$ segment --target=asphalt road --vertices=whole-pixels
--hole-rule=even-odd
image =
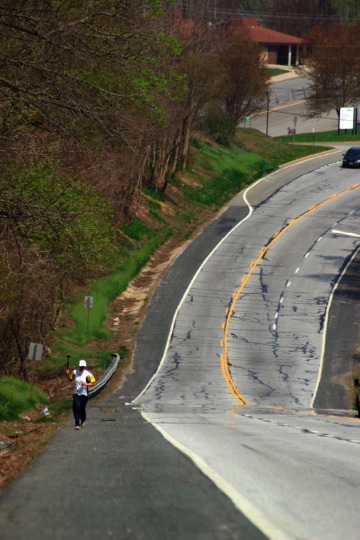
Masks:
[[[337,130],[338,124],[337,113],[334,111],[311,119],[307,118],[304,103],[300,103],[295,105],[280,105],[276,107],[269,113],[268,126],[268,135],[272,137],[279,137],[288,136],[288,128],[293,128],[296,117],[296,134],[306,133],[314,133],[314,143],[317,143],[317,134],[321,132]],[[266,134],[266,112],[254,117],[251,123],[251,127],[260,131]],[[296,135],[293,141],[296,142]]]
[[[337,130],[338,124],[338,119],[336,111],[334,110],[326,114],[321,114],[313,118],[308,118],[305,103],[309,81],[305,78],[298,78],[297,77],[273,83],[271,86],[270,101],[269,103],[270,107],[268,118],[266,112],[260,114],[253,117],[251,123],[246,124],[242,127],[251,127],[265,133],[268,129],[268,135],[272,137],[277,137],[288,136],[288,128],[292,128],[296,127],[297,134],[306,133],[313,133],[314,143],[317,143],[317,133],[333,130]],[[296,141],[296,134],[293,141]]]
[[[2,491],[0,502],[0,529],[5,539],[71,539],[83,536],[92,539],[104,538],[161,539],[202,539],[261,538],[265,536],[253,525],[256,515],[256,508],[235,500],[223,485],[199,464],[195,466],[191,460],[167,441],[136,409],[125,405],[139,394],[156,370],[162,356],[174,313],[194,274],[204,259],[231,228],[247,214],[247,208],[241,197],[236,197],[232,203],[181,255],[164,277],[149,306],[146,319],[140,332],[134,362],[134,369],[121,391],[103,402],[97,400],[89,404],[89,424],[80,432],[74,431],[71,425],[60,430],[54,440],[37,460],[8,488]],[[266,179],[252,190],[253,204],[259,204],[271,192],[312,168],[335,161],[335,156],[327,156],[282,171]],[[253,474],[252,483],[265,472],[256,462],[249,460],[247,470]],[[205,424],[192,423],[191,429],[198,435],[201,447],[200,428]],[[242,446],[255,457],[256,445],[247,443]],[[237,421],[241,416],[235,406],[230,419]],[[331,428],[331,438],[340,437],[335,424]],[[268,410],[259,417],[263,426],[269,417]],[[223,453],[225,442],[219,437],[219,454]],[[289,432],[289,441],[294,435],[292,428]],[[272,422],[281,423],[278,415]],[[294,459],[302,459],[295,451]],[[247,513],[252,518],[251,522],[246,518]],[[255,431],[250,437],[256,440]],[[241,505],[245,511],[239,512]]]
[[[307,98],[310,81],[306,78],[293,76],[295,74],[291,72],[286,76],[285,80],[277,80],[283,78],[284,76],[276,77],[272,83],[270,89],[270,107],[276,107],[295,102],[302,101]]]
[[[331,409],[345,409],[316,414],[311,405],[317,389],[318,374],[322,364],[322,353],[328,301],[334,286],[353,254],[359,248],[358,171],[343,170],[339,161],[297,178],[255,208],[251,216],[232,231],[200,269],[184,297],[172,327],[171,336],[158,373],[144,393],[135,400],[148,420],[202,469],[264,533],[269,538],[318,538],[330,540],[358,538],[358,505],[346,503],[354,500],[360,480],[358,449],[360,444],[359,425],[354,412],[347,410],[349,404],[337,394],[330,402]],[[334,366],[323,382],[328,390],[336,381],[344,389],[352,384],[351,352],[357,349],[358,340],[348,342],[342,360],[342,382]],[[230,384],[222,365],[226,347],[231,377]],[[345,301],[348,314],[355,303],[349,296]],[[238,398],[237,388],[248,403],[244,408]],[[342,322],[335,331],[341,341]],[[229,322],[226,334],[223,326],[227,313]],[[353,333],[358,324],[356,318],[352,323]],[[332,350],[324,359],[325,366],[332,354]]]

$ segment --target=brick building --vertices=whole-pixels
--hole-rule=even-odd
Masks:
[[[259,26],[257,18],[249,15],[240,15],[238,16],[233,16],[227,25],[227,30],[234,34],[241,33],[248,35],[261,47],[263,51],[262,58],[266,64],[271,64],[293,66],[298,64],[301,46],[305,45],[305,40],[283,33]]]

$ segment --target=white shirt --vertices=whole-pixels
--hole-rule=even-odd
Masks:
[[[91,372],[86,369],[82,370],[78,369],[74,369],[72,374],[74,382],[74,389],[73,393],[79,395],[83,395],[88,396],[88,386],[82,386],[82,383],[91,382],[95,382],[95,379]]]

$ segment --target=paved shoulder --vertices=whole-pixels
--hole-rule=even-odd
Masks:
[[[12,485],[3,492],[0,505],[0,523],[1,537],[7,540],[70,540],[81,538],[96,540],[108,538],[146,540],[213,539],[226,540],[237,539],[260,540],[265,538],[207,478],[195,467],[191,461],[171,445],[149,424],[142,418],[138,411],[117,404],[116,400],[105,403],[89,403],[87,427],[76,432],[71,426],[63,428],[46,450]]]

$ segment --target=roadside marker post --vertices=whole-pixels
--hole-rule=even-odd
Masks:
[[[92,308],[94,304],[94,298],[91,296],[85,296],[84,299],[84,307],[87,308],[87,331],[89,328],[89,318],[90,308]]]
[[[30,371],[30,395],[31,397],[32,393],[33,390],[36,366],[39,367],[39,363],[42,359],[44,348],[43,344],[40,344],[31,342],[29,346],[28,355],[27,357],[29,361],[34,360],[36,361],[35,367],[34,365]]]

